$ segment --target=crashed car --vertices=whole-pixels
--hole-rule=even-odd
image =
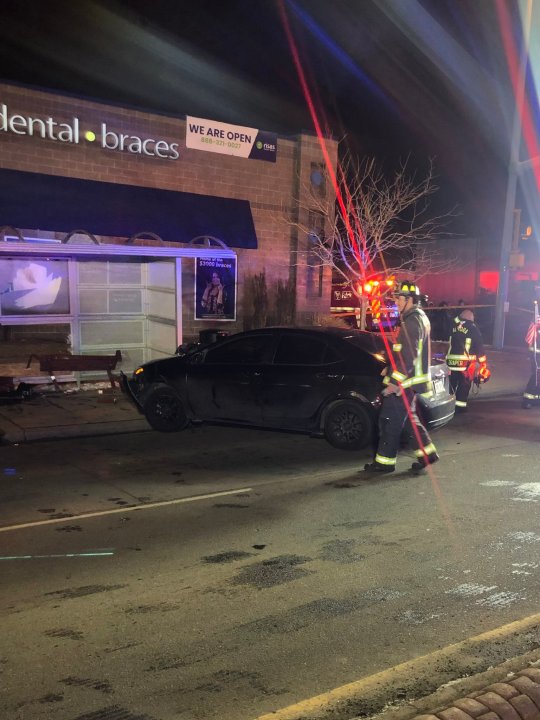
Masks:
[[[336,448],[347,450],[361,449],[374,439],[381,400],[382,382],[381,371],[386,365],[384,342],[380,335],[358,330],[315,327],[305,328],[273,327],[239,333],[205,346],[196,346],[181,354],[148,362],[136,368],[131,378],[121,375],[121,386],[155,430],[166,432],[181,431],[191,423],[204,422],[298,432],[324,438]],[[435,361],[430,371],[434,394],[429,401],[422,401],[419,411],[429,430],[440,427],[451,421],[454,414],[455,399],[449,390],[449,370],[444,362]]]

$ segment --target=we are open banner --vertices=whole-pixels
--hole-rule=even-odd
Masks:
[[[275,134],[253,128],[228,124],[210,120],[187,116],[186,121],[186,147],[194,149],[232,155],[250,159],[256,159],[275,162],[277,153],[277,135]]]

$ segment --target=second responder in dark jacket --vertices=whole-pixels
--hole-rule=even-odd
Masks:
[[[474,315],[471,310],[465,309],[454,320],[452,331],[449,340],[449,348],[446,358],[447,364],[451,372],[450,383],[452,391],[456,396],[456,412],[462,412],[466,410],[470,389],[476,373],[478,363],[479,369],[486,368],[486,357],[481,333],[474,321]]]
[[[383,399],[379,419],[379,441],[374,462],[365,465],[364,471],[387,473],[395,470],[398,450],[402,432],[406,426],[410,426],[412,440],[416,448],[417,461],[412,464],[412,469],[418,472],[439,459],[434,445],[416,413],[417,396],[422,395],[428,399],[432,394],[432,385],[430,375],[431,354],[430,339],[430,325],[427,316],[419,306],[420,292],[415,283],[407,281],[401,283],[396,300],[401,319],[401,326],[396,340],[393,345],[389,364],[383,372],[384,380]]]

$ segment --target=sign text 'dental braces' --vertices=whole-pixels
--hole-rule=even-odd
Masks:
[[[70,122],[59,122],[50,116],[45,118],[26,116],[19,114],[10,114],[7,104],[0,104],[0,132],[4,132],[41,138],[41,139],[74,144],[80,144],[82,139],[90,144],[98,141],[98,146],[103,149],[121,151],[144,156],[175,160],[179,158],[178,143],[161,139],[147,138],[118,132],[109,128],[105,122],[99,123],[98,132],[89,128],[82,131],[79,117],[73,117]]]

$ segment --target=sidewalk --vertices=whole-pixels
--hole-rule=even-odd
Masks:
[[[117,387],[114,391],[108,383],[82,385],[80,390],[67,386],[65,391],[57,391],[48,386],[37,386],[36,396],[17,403],[0,406],[0,427],[4,432],[3,443],[20,443],[48,439],[54,439],[137,432],[151,429],[145,419]]]
[[[530,354],[526,347],[522,348],[511,348],[498,351],[486,346],[486,353],[489,367],[492,373],[490,380],[480,387],[476,399],[480,399],[505,395],[521,395],[530,377]],[[446,354],[447,343],[433,343],[433,352]],[[475,396],[471,390],[471,403],[475,400]]]
[[[35,398],[12,404],[0,406],[0,427],[4,432],[3,442],[19,443],[47,439],[54,439],[145,431],[151,429],[145,419],[117,387],[114,391],[108,383],[89,383],[77,389],[75,384],[66,384],[64,391],[57,391],[50,385],[37,385]],[[505,395],[521,395],[530,374],[530,360],[526,349],[494,351],[487,348],[487,355],[492,374],[489,382],[481,386],[476,396],[471,392],[471,402],[477,402],[487,398]],[[445,344],[434,343],[434,353],[445,353]]]

